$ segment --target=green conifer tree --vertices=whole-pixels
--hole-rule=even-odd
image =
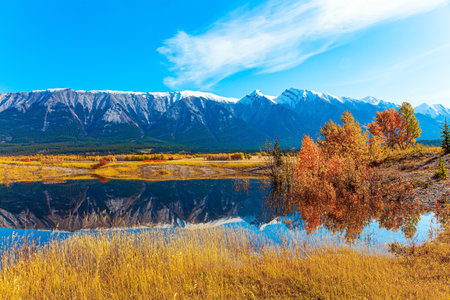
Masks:
[[[438,163],[438,169],[435,174],[434,177],[442,180],[447,178],[448,176],[448,172],[446,166],[445,160],[441,157],[440,156]]]
[[[273,152],[274,162],[276,166],[281,166],[283,161],[282,160],[281,150],[278,144],[278,141],[276,137],[275,140],[273,148]]]
[[[450,127],[446,118],[441,132],[442,141],[441,144],[441,147],[446,154],[450,153]]]

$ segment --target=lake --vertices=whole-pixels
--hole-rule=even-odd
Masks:
[[[4,241],[10,241],[12,236],[18,239],[23,238],[45,241],[56,238],[63,238],[75,233],[94,232],[99,229],[118,228],[137,231],[179,227],[189,228],[199,226],[225,226],[249,230],[276,242],[289,238],[309,240],[341,240],[349,243],[362,242],[377,245],[385,245],[396,241],[404,244],[410,242],[420,243],[427,239],[429,230],[437,227],[433,214],[408,204],[359,206],[355,204],[342,206],[337,204],[311,203],[299,207],[299,213],[287,216],[276,215],[266,204],[265,192],[257,179],[238,181],[227,179],[219,180],[141,181],[95,179],[48,183],[37,182],[23,183],[14,183],[8,186],[0,185],[0,238]]]

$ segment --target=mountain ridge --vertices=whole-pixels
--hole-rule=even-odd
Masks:
[[[158,92],[134,92],[102,90],[86,91],[63,88],[27,92],[7,93],[0,94],[0,149],[6,145],[58,143],[65,142],[92,144],[134,143],[151,146],[155,145],[208,150],[233,149],[259,149],[267,141],[277,137],[284,148],[298,147],[303,134],[308,134],[317,137],[320,127],[329,120],[339,121],[339,116],[348,109],[361,124],[365,125],[375,117],[376,111],[399,107],[398,104],[371,97],[367,97],[360,99],[336,96],[304,89],[288,88],[278,97],[265,95],[257,90],[241,98],[222,97],[211,93],[196,91]],[[420,104],[417,108],[416,115],[422,127],[422,139],[432,139],[439,138],[439,127],[445,118],[450,118],[450,110],[442,105]]]

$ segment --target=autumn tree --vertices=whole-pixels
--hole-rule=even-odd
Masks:
[[[416,139],[420,137],[421,133],[421,129],[418,121],[414,114],[414,109],[411,104],[407,102],[403,102],[401,106],[398,111],[401,117],[403,125],[404,130],[400,140],[400,148],[405,149],[415,145]]]
[[[303,207],[301,214],[305,222],[305,228],[308,233],[312,232],[321,224],[325,209],[322,209],[322,203],[327,203],[332,202],[336,195],[332,183],[326,180],[327,166],[322,150],[309,136],[305,136],[302,141],[302,147],[298,154],[295,168],[295,197],[291,198],[289,202],[294,202],[290,207],[296,206],[297,208]]]
[[[354,118],[350,112],[347,111],[341,116],[342,126],[330,120],[330,122],[324,124],[320,131],[322,139],[318,140],[318,144],[326,155],[331,158],[334,154],[341,157],[346,156],[352,156],[358,163],[366,160],[368,153],[368,142],[369,138],[367,133],[363,131],[359,123]]]
[[[390,183],[384,184],[367,164],[358,163],[353,156],[333,154],[331,157],[308,136],[304,136],[301,149],[298,153],[294,168],[294,174],[295,178],[292,196],[287,203],[290,211],[294,208],[299,212],[304,223],[305,230],[310,233],[317,229],[320,225],[324,225],[333,232],[345,233],[345,237],[350,240],[357,238],[365,226],[369,224],[374,217],[385,223],[384,228],[399,228],[405,219],[399,217],[399,211],[404,212],[405,207],[399,199],[406,198],[409,185],[399,180],[394,180]],[[392,210],[386,207],[396,209],[396,214],[388,215]]]
[[[403,150],[415,144],[416,138],[420,137],[421,131],[419,124],[414,114],[414,110],[410,104],[406,102],[404,102],[398,111],[394,108],[377,113],[374,121],[368,125],[369,131],[371,135],[379,140],[383,140],[385,144],[391,148],[397,147]]]
[[[386,154],[388,153],[384,150],[386,150],[385,139],[382,135],[372,135],[369,139],[369,157],[371,162],[379,162],[386,158]]]
[[[394,148],[398,141],[402,131],[404,131],[402,121],[400,116],[395,108],[391,108],[391,109],[376,113],[375,121],[368,125],[369,131],[372,136],[377,137],[383,140],[388,147]]]
[[[341,215],[342,207],[339,207],[338,203],[357,203],[366,197],[369,190],[367,178],[368,174],[368,170],[366,166],[358,163],[354,157],[349,155],[343,155],[338,151],[330,156],[308,136],[305,136],[302,142],[302,147],[298,154],[295,167],[295,183],[293,203],[301,211],[302,217],[306,223],[304,228],[309,232],[315,230],[323,221],[323,216],[330,214]]]
[[[446,154],[450,153],[450,127],[446,118],[441,132],[442,141],[441,144],[441,147]]]
[[[315,142],[310,136],[304,136],[300,150],[294,158],[280,152],[277,141],[274,146],[266,145],[266,152],[269,153],[267,167],[267,177],[264,181],[266,208],[271,215],[282,213],[286,215],[297,212],[307,232],[310,233],[322,225],[335,232],[345,233],[346,238],[351,240],[359,236],[364,227],[375,217],[386,228],[399,228],[405,222],[405,232],[413,234],[415,222],[406,218],[399,218],[397,213],[390,215],[386,207],[391,207],[403,212],[404,207],[402,200],[408,197],[411,185],[399,179],[386,178],[371,168],[369,158],[373,159],[371,152],[377,153],[391,137],[394,145],[398,142],[401,131],[406,125],[401,116],[396,109],[378,113],[378,121],[371,124],[372,132],[377,133],[369,139],[368,133],[364,131],[348,111],[341,116],[342,125],[331,121],[325,124],[320,131],[322,137]],[[392,132],[386,139],[385,132]]]

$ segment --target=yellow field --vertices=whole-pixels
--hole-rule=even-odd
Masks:
[[[260,248],[255,246],[256,238],[247,232],[221,228],[202,228],[204,229],[178,230],[167,236],[161,231],[130,234],[119,232],[108,234],[75,236],[61,242],[54,242],[44,248],[29,246],[11,250],[2,256],[3,270],[0,277],[0,293],[4,299],[146,299],[225,298],[230,299],[251,298],[289,298],[326,299],[331,298],[382,299],[388,298],[403,299],[411,298],[434,299],[448,299],[450,295],[450,251],[448,236],[443,236],[428,245],[417,247],[406,256],[394,257],[374,253],[367,250],[332,246],[313,249],[309,246],[295,244],[292,248],[267,246]]]
[[[7,184],[14,182],[51,181],[59,181],[75,179],[82,179],[102,177],[110,179],[143,180],[153,180],[197,179],[254,178],[262,176],[260,172],[253,170],[262,168],[264,163],[247,161],[245,162],[217,162],[211,163],[195,160],[188,160],[153,162],[113,162],[102,165],[92,162],[41,161],[26,161],[7,159],[0,159],[0,183]]]

